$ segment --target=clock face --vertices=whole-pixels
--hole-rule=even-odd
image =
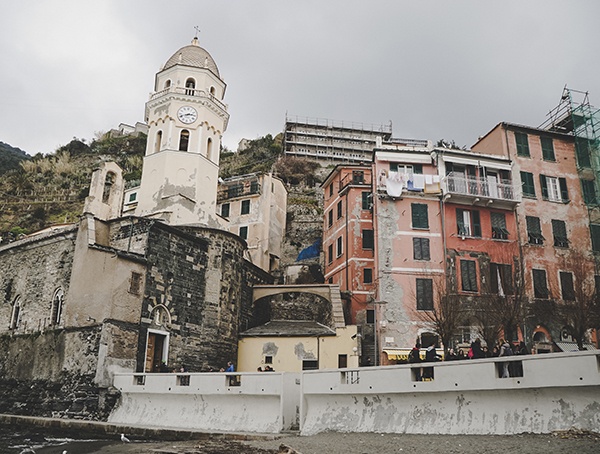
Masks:
[[[183,106],[178,110],[177,114],[178,118],[182,123],[186,124],[190,124],[196,121],[198,115],[196,110],[190,106]]]

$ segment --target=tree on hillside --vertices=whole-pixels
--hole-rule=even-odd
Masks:
[[[320,167],[319,163],[304,158],[300,158],[292,156],[284,156],[275,163],[274,168],[277,176],[287,183],[294,186],[302,183],[308,186],[313,186],[315,183],[315,171]]]

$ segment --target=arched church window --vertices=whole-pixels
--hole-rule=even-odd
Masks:
[[[160,151],[161,146],[162,142],[162,132],[163,131],[159,130],[156,135],[156,139],[155,143],[154,152],[156,152]]]
[[[180,134],[179,147],[179,151],[188,151],[189,139],[190,134],[189,131],[184,129],[185,130],[182,130]]]
[[[115,182],[115,174],[112,172],[108,172],[106,175],[104,184],[102,200],[103,203],[109,203],[110,196],[112,188]]]
[[[214,96],[215,94],[215,88],[216,87],[212,86],[210,88],[210,94]]]
[[[186,89],[186,94],[189,95],[194,95],[195,93],[195,80],[192,78],[188,78],[186,81],[185,85]]]
[[[212,160],[212,140],[213,139],[209,138],[207,140],[207,155],[208,159]]]
[[[17,296],[14,301],[12,309],[10,322],[9,329],[16,329],[19,327],[21,319],[21,300],[20,296]]]
[[[166,80],[164,85],[164,89],[166,89],[170,88],[171,84],[171,80],[169,79],[167,80]]]
[[[54,293],[52,301],[51,316],[50,323],[53,325],[59,325],[61,321],[63,309],[64,301],[64,293],[62,289],[58,288]]]

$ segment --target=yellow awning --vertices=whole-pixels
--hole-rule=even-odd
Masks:
[[[383,352],[387,354],[389,360],[408,361],[409,352],[413,349],[409,348],[395,349],[387,348],[389,349],[383,349]],[[424,362],[426,353],[426,349],[420,349],[420,357]],[[437,349],[437,354],[443,357],[443,352],[441,349]]]

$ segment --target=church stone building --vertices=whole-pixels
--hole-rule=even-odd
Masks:
[[[0,402],[7,413],[100,419],[107,415],[117,397],[110,391],[114,373],[164,371],[185,365],[190,372],[216,370],[237,357],[238,333],[253,327],[252,285],[273,283],[272,275],[247,260],[247,241],[225,229],[222,217],[215,215],[220,141],[228,120],[227,107],[222,101],[226,87],[211,56],[195,40],[175,53],[156,76],[155,89],[146,106],[146,119],[149,126],[148,143],[134,215],[123,215],[124,184],[121,169],[113,163],[103,163],[94,173],[80,223],[52,228],[0,247]]]

